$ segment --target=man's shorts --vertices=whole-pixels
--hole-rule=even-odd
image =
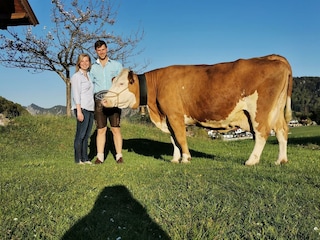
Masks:
[[[100,100],[95,100],[95,105],[94,116],[96,123],[97,128],[99,129],[103,128],[107,126],[107,120],[109,119],[110,126],[113,127],[120,127],[120,123],[121,109],[115,107],[113,108],[106,108],[102,105]]]

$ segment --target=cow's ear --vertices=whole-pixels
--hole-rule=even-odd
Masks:
[[[130,84],[133,84],[134,82],[133,73],[134,75],[133,71],[129,71],[128,75],[128,79]]]

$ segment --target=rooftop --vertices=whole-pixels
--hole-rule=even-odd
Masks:
[[[0,0],[0,29],[7,29],[8,26],[32,25],[34,26],[38,24],[40,24],[39,23],[33,11],[28,2],[28,0]]]

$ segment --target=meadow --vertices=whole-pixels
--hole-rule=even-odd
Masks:
[[[168,135],[151,125],[122,121],[124,164],[116,164],[112,155],[111,139],[108,135],[107,157],[103,165],[75,165],[73,158],[73,141],[75,129],[75,119],[55,116],[25,116],[16,118],[8,127],[0,127],[1,198],[0,203],[0,239],[112,239],[116,240],[137,239],[272,239],[320,239],[320,126],[290,128],[288,151],[289,164],[278,166],[274,165],[278,152],[278,145],[275,137],[270,137],[263,152],[259,165],[248,167],[244,165],[253,148],[253,140],[230,141],[212,140],[208,138],[204,129],[193,128],[193,136],[187,137],[192,157],[191,164],[171,164],[172,148]],[[93,129],[89,155],[95,156],[94,138],[95,133]]]

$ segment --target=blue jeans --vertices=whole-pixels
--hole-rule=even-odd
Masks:
[[[82,112],[84,116],[84,120],[81,122],[77,120],[76,129],[76,133],[74,142],[74,146],[75,162],[78,164],[81,160],[82,162],[89,161],[88,154],[88,140],[90,136],[92,128],[94,116],[94,112],[92,111],[88,111],[82,108]],[[77,117],[77,111],[75,108],[74,112],[76,117]]]

